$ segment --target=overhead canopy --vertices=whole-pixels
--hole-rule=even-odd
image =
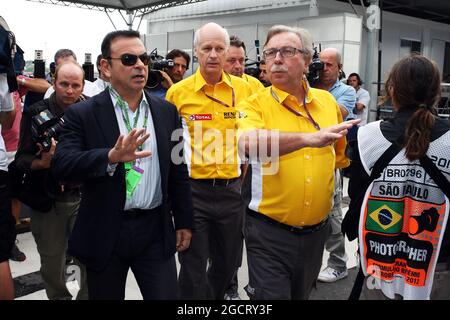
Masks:
[[[43,3],[66,6],[72,6],[80,8],[103,11],[107,14],[110,19],[115,28],[115,26],[108,13],[118,10],[124,19],[129,28],[132,29],[133,22],[136,16],[139,14],[141,15],[141,22],[143,16],[148,13],[156,11],[165,8],[177,6],[191,3],[200,2],[206,0],[85,0],[40,0],[27,0],[27,1]],[[122,12],[123,10],[128,16],[128,21],[123,17]]]
[[[382,10],[429,20],[443,23],[450,24],[450,1],[446,0],[380,0],[380,5]],[[351,0],[353,4],[357,5],[361,4],[361,0]],[[365,0],[363,2],[366,7],[369,5],[369,1]],[[343,2],[349,2],[349,0],[337,0]]]
[[[135,12],[146,13],[164,8],[180,5],[196,2],[205,1],[203,0],[85,0],[68,0],[70,1],[62,0],[27,0],[29,1],[53,4],[67,6],[74,6],[103,11],[108,10],[121,10],[129,12]]]

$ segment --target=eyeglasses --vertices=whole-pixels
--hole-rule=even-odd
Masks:
[[[144,53],[138,56],[139,55],[130,54],[126,53],[117,58],[109,57],[106,59],[117,59],[121,60],[122,64],[125,66],[133,66],[136,64],[138,57],[142,62],[143,64],[147,66],[150,62],[151,61],[150,56],[146,53]]]
[[[302,49],[300,49],[288,46],[286,46],[278,49],[276,48],[269,48],[263,51],[263,53],[265,60],[270,60],[275,58],[278,52],[280,52],[281,57],[284,58],[293,57],[296,53],[297,51],[301,53],[306,53],[306,50]]]

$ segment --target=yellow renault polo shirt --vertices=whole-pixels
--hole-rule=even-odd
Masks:
[[[265,163],[258,162],[252,163],[251,194],[250,209],[266,215],[280,222],[293,226],[305,226],[317,224],[325,218],[331,209],[334,189],[334,169],[349,166],[349,161],[345,156],[345,150],[346,142],[344,137],[334,145],[321,148],[304,148],[280,157],[279,162]],[[308,117],[302,102],[300,104],[295,97],[273,86],[262,90],[245,101],[239,104],[238,109],[243,116],[238,120],[238,127],[240,132],[255,129],[275,129],[281,132],[318,132]],[[314,120],[322,129],[342,122],[342,116],[336,101],[332,95],[326,91],[312,88],[308,90],[306,98],[307,109]],[[281,102],[305,116],[298,116],[281,104]]]
[[[235,178],[240,176],[240,161],[238,160],[236,138],[236,121],[239,115],[236,111],[237,104],[247,98],[251,93],[249,84],[242,79],[222,72],[222,80],[214,86],[208,85],[198,69],[195,74],[173,85],[166,94],[166,99],[176,106],[182,119],[184,146],[184,155],[188,168],[190,177],[196,179],[210,179],[214,178],[227,179]]]
[[[251,88],[251,92],[252,94],[256,93],[260,90],[265,88],[263,84],[256,78],[246,74],[243,74],[242,77],[250,86]]]

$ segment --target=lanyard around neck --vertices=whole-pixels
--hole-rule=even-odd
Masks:
[[[226,107],[229,108],[230,106],[226,103],[220,100],[209,95],[205,92],[204,87],[201,88],[202,92],[204,93],[206,97],[215,102],[221,104],[221,105]],[[235,92],[231,82],[231,77],[228,75],[231,86],[232,94],[232,106],[230,107],[235,107]]]
[[[127,104],[114,89],[110,89],[111,94],[115,97],[120,108],[123,120],[128,133],[132,131],[135,127],[136,129],[140,114],[140,105],[138,106],[135,117],[134,118],[133,126],[131,126],[131,125],[128,112],[128,106]],[[143,127],[145,129],[147,128],[148,118],[148,112],[149,114],[148,108],[145,108],[145,111]]]
[[[303,98],[303,105],[308,117],[307,118],[300,113],[289,106],[284,102],[285,101],[281,102],[280,101],[275,91],[274,92],[272,86],[270,89],[272,95],[274,99],[289,111],[296,115],[296,116],[304,118],[311,122],[313,125],[317,130],[321,130],[320,126],[319,125],[312,117],[307,108],[306,101],[306,92]]]

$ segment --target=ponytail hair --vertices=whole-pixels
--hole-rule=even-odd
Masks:
[[[387,94],[397,109],[411,109],[415,110],[407,123],[405,131],[405,138],[403,144],[405,148],[405,156],[411,161],[416,160],[425,155],[429,147],[431,131],[435,122],[435,111],[434,107],[440,97],[441,88],[441,84],[439,71],[435,63],[420,55],[416,54],[404,58],[397,62],[393,67],[386,82]]]

